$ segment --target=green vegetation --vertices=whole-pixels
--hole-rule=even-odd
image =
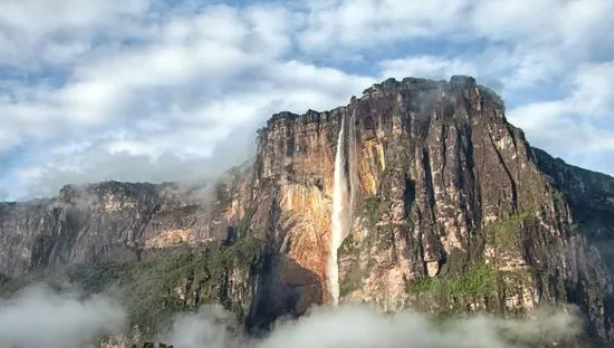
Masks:
[[[555,201],[564,202],[566,202],[566,198],[564,192],[560,190],[554,190],[553,196]]]
[[[219,249],[212,256],[213,264],[219,266],[217,270],[222,270],[227,271],[233,267],[242,271],[248,271],[253,262],[260,254],[262,246],[261,241],[255,238],[251,235],[244,236],[246,237],[241,238],[231,245],[231,246]]]
[[[348,279],[349,280],[344,280],[340,282],[339,295],[340,297],[344,297],[348,295],[357,289],[358,289],[360,284],[358,284],[355,282]]]
[[[519,242],[520,235],[519,233],[523,226],[535,218],[533,215],[527,212],[523,212],[512,215],[506,219],[505,219],[487,227],[487,242],[492,245],[506,247],[515,247]]]
[[[351,270],[344,279],[340,279],[340,289],[339,293],[341,297],[347,296],[355,290],[360,288],[363,279],[366,274],[360,267],[357,262],[360,253],[359,244],[354,238],[354,237],[351,233],[343,242],[338,251],[339,256],[342,262],[350,262],[352,265]],[[347,258],[343,256],[348,256]]]
[[[408,281],[406,290],[410,293],[428,293],[442,299],[458,296],[487,297],[498,289],[499,271],[492,269],[487,264],[482,263],[473,267],[465,274],[458,276],[440,276],[432,278],[427,277]]]
[[[433,230],[436,234],[441,236],[445,235],[445,230],[443,225],[439,221],[435,221],[433,225]]]
[[[231,272],[241,272],[247,279],[251,265],[259,258],[261,250],[261,242],[250,235],[248,235],[227,246],[216,243],[190,250],[184,247],[174,255],[147,262],[115,263],[103,263],[65,266],[31,273],[9,281],[0,287],[0,296],[10,296],[25,286],[42,281],[57,289],[63,289],[67,284],[76,285],[86,293],[107,293],[119,299],[127,310],[131,323],[139,325],[145,334],[152,333],[168,324],[173,315],[180,311],[191,311],[206,303],[221,303],[240,316],[244,314],[242,304],[235,300],[227,298],[227,292],[224,288],[228,283],[228,277]],[[247,283],[233,286],[248,287]]]
[[[187,279],[194,270],[195,261],[189,254],[175,258],[163,260],[132,266],[123,274],[119,275],[116,285],[111,291],[116,293],[128,310],[130,322],[138,323],[146,332],[153,332],[158,328],[167,324],[173,313],[186,309],[186,305],[174,292],[182,280]]]
[[[393,248],[395,241],[395,226],[391,223],[386,223],[388,224],[377,226],[375,229],[375,234],[372,234],[375,236],[378,247],[385,249]]]
[[[240,318],[245,315],[245,300],[249,300],[250,286],[248,279],[253,267],[258,264],[262,250],[262,242],[253,236],[252,222],[260,197],[256,197],[255,203],[249,207],[225,242],[214,242],[200,246],[191,246],[184,243],[157,250],[142,261],[59,265],[45,269],[34,270],[18,278],[4,281],[0,286],[0,297],[9,297],[28,285],[42,282],[57,290],[73,290],[76,286],[85,294],[106,293],[119,300],[127,310],[130,323],[139,326],[146,336],[169,324],[170,319],[178,312],[195,310],[201,305],[209,303],[221,303],[227,310],[231,310]],[[232,281],[236,276],[246,281]]]
[[[205,249],[198,253],[190,253],[173,258],[160,260],[144,264],[137,264],[127,275],[122,277],[117,288],[120,293],[120,298],[125,299],[132,321],[139,323],[144,327],[155,330],[157,326],[166,324],[166,319],[172,314],[178,311],[195,309],[202,304],[210,302],[221,302],[229,309],[235,310],[236,314],[242,314],[242,310],[236,308],[237,304],[228,299],[221,286],[226,283],[226,279],[233,270],[237,270],[243,273],[246,278],[250,267],[257,258],[261,249],[259,241],[249,235],[228,246],[221,246],[215,245]],[[184,300],[181,300],[177,291],[185,291]]]
[[[354,291],[360,288],[364,279],[368,273],[364,270],[358,267],[350,272],[345,279],[341,279],[339,285],[340,289],[339,293],[340,297],[344,297],[350,294]]]
[[[379,197],[373,196],[375,197],[369,197],[364,200],[365,211],[368,223],[372,226],[379,222],[383,212],[385,208],[382,201]]]
[[[341,255],[357,255],[359,251],[358,247],[358,243],[354,240],[353,234],[349,234],[347,238],[343,241],[339,249],[338,253]]]
[[[375,196],[366,198],[362,203],[362,208],[366,218],[366,226],[371,233],[369,235],[371,240],[368,243],[380,243],[379,246],[383,248],[388,248],[394,245],[394,227],[391,223],[377,225],[381,222],[383,213],[389,208],[382,198]]]

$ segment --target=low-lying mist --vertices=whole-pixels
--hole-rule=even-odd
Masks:
[[[113,299],[96,295],[86,297],[76,292],[57,292],[43,285],[37,285],[26,288],[13,297],[7,300],[0,300],[0,347],[5,348],[79,348],[90,341],[95,337],[103,335],[112,335],[122,332],[126,324],[126,313]]]
[[[307,315],[295,321],[285,321],[277,325],[268,337],[260,340],[252,340],[233,335],[231,331],[222,329],[230,320],[230,315],[217,307],[206,308],[194,315],[177,317],[171,334],[161,337],[178,348],[234,348],[238,347],[261,348],[401,348],[501,348],[538,347],[544,342],[565,341],[571,339],[581,332],[581,324],[576,315],[569,311],[546,309],[538,311],[532,319],[510,319],[506,320],[483,316],[476,316],[443,321],[437,321],[427,315],[411,311],[406,311],[394,314],[386,314],[368,305],[346,305],[335,308],[315,308]]]
[[[426,315],[411,311],[405,311],[394,314],[384,313],[369,305],[343,305],[337,308],[316,307],[310,310],[308,314],[297,320],[281,320],[265,338],[251,338],[241,335],[241,327],[232,314],[219,306],[212,305],[203,307],[196,313],[177,315],[168,331],[159,333],[156,341],[173,344],[175,348],[351,348],[505,348],[538,347],[546,342],[565,341],[572,339],[581,332],[581,322],[573,310],[547,309],[537,311],[533,317],[528,319],[501,319],[484,316],[476,316],[445,320],[436,320]],[[75,292],[56,292],[46,287],[38,285],[24,290],[12,298],[0,302],[0,348],[80,348],[88,346],[103,336],[116,335],[128,332],[125,310],[111,298],[100,296],[85,296]]]

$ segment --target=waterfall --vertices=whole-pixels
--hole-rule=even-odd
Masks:
[[[352,166],[352,158],[355,151],[355,139],[354,120],[355,116],[353,114],[349,128],[350,134],[348,138],[349,142],[348,156],[345,155],[346,145],[345,122],[345,117],[342,116],[341,124],[338,138],[334,172],[333,204],[332,217],[330,254],[327,267],[327,280],[331,306],[337,306],[339,299],[339,278],[338,259],[337,252],[343,241],[350,234],[350,229],[353,201],[353,196],[354,176],[350,174],[348,179],[347,172],[353,173]]]
[[[356,191],[355,189],[357,181],[358,171],[354,169],[354,159],[357,159],[356,134],[355,123],[356,125],[356,108],[352,114],[350,121],[349,129],[349,133],[348,140],[349,138],[348,161],[349,180],[350,196],[349,200],[350,202],[348,220],[349,223],[347,233],[343,237],[344,240],[349,234],[354,210],[355,193]]]

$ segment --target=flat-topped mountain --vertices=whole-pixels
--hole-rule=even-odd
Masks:
[[[0,272],[7,278],[54,265],[110,261],[143,262],[142,255],[180,243],[197,246],[215,245],[219,253],[239,252],[225,261],[218,279],[209,270],[217,252],[193,262],[191,275],[176,283],[185,305],[196,298],[220,302],[241,314],[248,328],[263,328],[282,314],[301,315],[310,305],[368,301],[393,312],[408,307],[437,313],[486,312],[507,316],[527,315],[543,304],[578,306],[585,316],[588,333],[614,342],[614,178],[572,166],[530,146],[522,131],[506,121],[504,103],[493,91],[477,84],[472,77],[455,76],[449,82],[410,78],[399,81],[390,79],[366,89],[361,98],[353,98],[348,105],[326,112],[309,111],[303,115],[284,112],[274,115],[258,133],[257,152],[253,164],[236,169],[205,191],[193,191],[174,185],[108,183],[63,189],[57,198],[39,202],[0,204]],[[258,253],[245,253],[244,246],[256,240]]]

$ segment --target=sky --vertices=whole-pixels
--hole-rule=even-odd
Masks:
[[[614,35],[610,35],[614,6],[613,0],[306,0],[273,1],[111,0],[0,0],[0,201],[55,195],[61,185],[109,180],[134,181],[190,181],[208,178],[243,160],[253,146],[256,130],[275,112],[286,110],[301,113],[309,109],[324,110],[343,105],[372,84],[389,78],[418,77],[445,79],[457,74],[472,75],[505,98],[508,120],[524,129],[531,144],[577,165],[614,175]]]

